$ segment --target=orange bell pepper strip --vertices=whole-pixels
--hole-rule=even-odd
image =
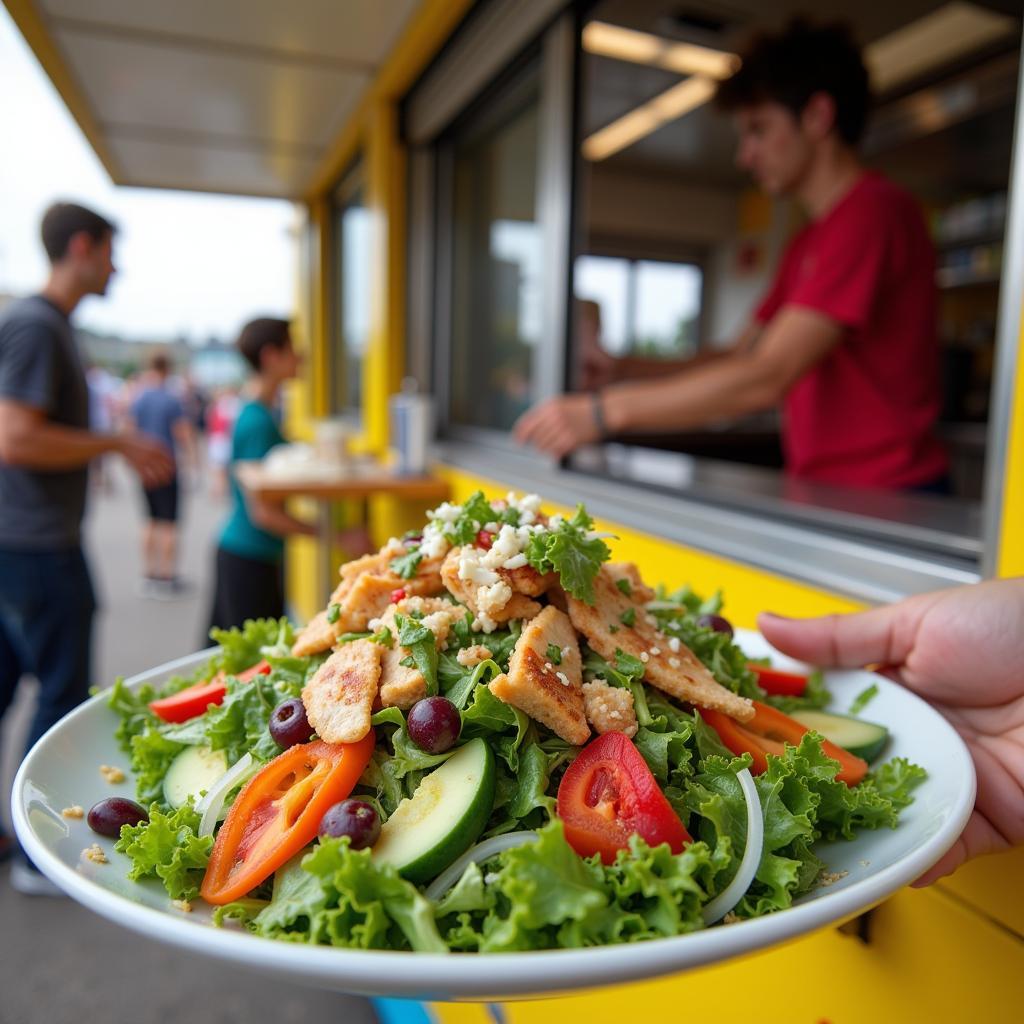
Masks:
[[[225,905],[246,895],[314,840],[325,811],[349,795],[368,763],[376,742],[373,729],[362,740],[349,744],[331,744],[321,741],[294,745],[263,767],[241,790],[218,833],[200,890],[203,900],[214,905]]]
[[[703,708],[699,708],[700,715],[718,734],[724,745],[737,757],[749,752],[753,757],[752,774],[760,774],[768,769],[767,754],[783,756],[785,743],[796,747],[809,729],[796,720],[776,709],[754,700],[755,716],[750,721],[741,723],[719,711]],[[825,755],[839,762],[840,766],[836,779],[852,787],[862,781],[868,771],[867,762],[823,738],[821,745]]]

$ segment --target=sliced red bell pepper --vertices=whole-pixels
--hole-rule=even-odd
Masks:
[[[724,745],[736,756],[749,753],[753,756],[752,772],[757,775],[767,770],[767,754],[783,756],[785,745],[797,746],[809,729],[796,720],[776,709],[754,700],[755,716],[749,721],[741,723],[721,712],[703,708],[699,708],[700,715],[718,734]],[[840,768],[836,778],[850,786],[858,784],[868,772],[868,766],[866,762],[833,743],[822,739],[822,750],[829,757],[839,762]]]
[[[321,741],[295,745],[264,766],[241,790],[218,833],[200,891],[204,900],[214,905],[224,905],[244,896],[314,840],[325,811],[348,796],[363,772],[375,747],[375,736],[372,729],[361,741],[349,744],[331,744]]]
[[[747,667],[757,675],[758,683],[763,690],[770,695],[791,696],[800,696],[804,694],[808,684],[808,676],[795,673],[791,673],[752,663],[748,663]]]
[[[167,697],[150,702],[149,707],[152,712],[165,721],[172,723],[181,723],[204,713],[210,705],[220,705],[226,696],[226,682],[227,674],[222,670],[208,681],[197,683]],[[238,681],[248,681],[260,674],[270,674],[271,668],[269,664],[264,660],[236,675]]]
[[[611,863],[620,849],[627,849],[630,836],[638,833],[651,847],[667,842],[673,853],[679,853],[692,839],[659,787],[646,762],[627,736],[618,732],[608,732],[586,745],[567,770],[559,786],[557,801],[557,813],[564,823],[566,840],[581,857],[598,853],[604,863]]]

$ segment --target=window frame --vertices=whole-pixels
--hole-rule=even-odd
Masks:
[[[330,337],[327,398],[329,415],[343,420],[356,429],[361,422],[363,401],[354,406],[350,404],[349,356],[344,329],[344,289],[342,285],[345,266],[342,222],[345,212],[356,205],[353,201],[357,196],[361,197],[360,206],[366,208],[365,198],[367,182],[365,153],[359,152],[350,162],[331,192],[329,221],[331,264],[334,287],[330,289],[331,298],[328,313],[330,329]],[[360,361],[359,374],[363,374],[365,351]],[[364,397],[360,380],[360,399]]]

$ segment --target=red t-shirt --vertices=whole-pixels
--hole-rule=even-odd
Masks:
[[[756,311],[757,321],[767,322],[785,305],[813,308],[846,328],[843,338],[823,359],[795,383],[784,399],[783,437],[787,473],[804,479],[857,487],[907,488],[937,480],[948,470],[946,454],[934,431],[940,408],[934,249],[914,198],[877,173],[869,172],[822,218],[807,225],[790,241],[770,290]]]

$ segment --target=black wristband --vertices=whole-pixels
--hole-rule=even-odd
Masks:
[[[591,393],[593,418],[598,434],[598,439],[603,440],[608,434],[607,426],[602,405],[602,394],[600,389]]]

